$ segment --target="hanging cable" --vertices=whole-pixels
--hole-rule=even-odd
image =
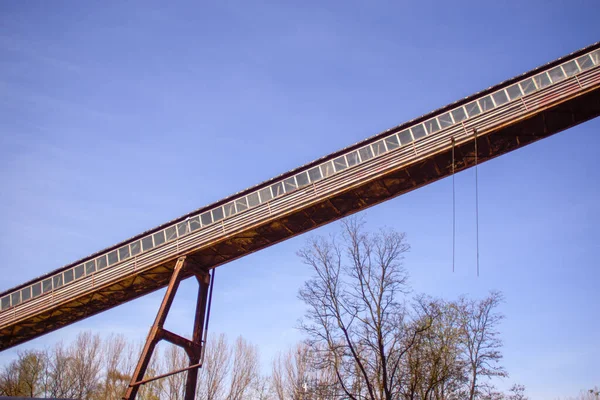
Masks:
[[[206,310],[206,316],[202,341],[201,354],[200,365],[202,365],[204,361],[205,351],[207,343],[207,335],[209,324],[212,299],[216,268],[213,268],[210,275],[209,289],[208,298],[208,302]]]
[[[474,132],[475,162],[475,190],[476,224],[476,253],[477,273],[477,277],[479,277],[480,270],[479,261],[479,222],[478,199],[478,158],[477,135],[477,128],[474,128]]]
[[[452,201],[453,209],[452,213],[453,217],[452,225],[453,229],[452,256],[452,272],[455,272],[455,253],[456,231],[456,213],[455,190],[455,139],[453,136],[451,140],[452,142]]]

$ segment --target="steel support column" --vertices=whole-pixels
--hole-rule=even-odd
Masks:
[[[208,272],[199,269],[193,265],[186,264],[186,257],[180,257],[177,261],[166,292],[156,317],[148,335],[145,345],[123,400],[134,400],[140,386],[148,382],[178,373],[187,371],[187,376],[185,390],[185,400],[193,400],[195,396],[198,370],[202,364],[201,360],[204,342],[206,316],[210,305],[208,295],[211,282]],[[163,327],[180,283],[184,275],[184,268],[188,269],[196,278],[199,285],[193,331],[191,340],[187,339],[165,329]],[[184,349],[190,362],[188,367],[144,380],[145,373],[156,345],[163,339]]]

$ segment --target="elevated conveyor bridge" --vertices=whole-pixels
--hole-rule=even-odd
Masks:
[[[166,286],[180,257],[185,256],[189,262],[207,271],[230,261],[425,185],[472,166],[476,159],[481,163],[596,117],[600,114],[600,42],[389,130],[176,219],[90,256],[8,290],[0,294],[0,350],[6,349],[141,296]]]

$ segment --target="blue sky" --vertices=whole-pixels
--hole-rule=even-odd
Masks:
[[[169,4],[158,2],[3,2],[0,6],[0,211],[1,291],[152,227],[599,40],[598,1],[533,1],[503,2],[197,2]],[[413,249],[406,261],[415,291],[450,298],[463,294],[483,297],[491,288],[504,291],[504,364],[512,377],[499,385],[525,384],[532,399],[552,399],[600,384],[599,307],[600,172],[597,159],[600,120],[594,120],[479,166],[480,278],[476,278],[474,170],[457,174],[457,268],[452,272],[451,179],[443,180],[366,211],[369,227],[387,226],[406,232]],[[260,346],[265,366],[273,355],[302,337],[294,327],[304,310],[295,293],[310,273],[294,255],[305,239],[303,235],[217,269],[210,329],[233,338],[240,334]],[[32,341],[20,348],[43,347],[87,329],[104,334],[114,331],[142,339],[153,319],[163,292],[158,292]],[[168,325],[182,334],[190,330],[194,286],[186,281]],[[338,229],[332,224],[313,233],[322,235]],[[1,353],[0,361],[11,357],[19,348]]]

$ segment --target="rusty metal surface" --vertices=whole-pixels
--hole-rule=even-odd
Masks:
[[[393,127],[329,154],[276,176],[258,184],[242,190],[224,198],[155,227],[92,254],[84,258],[68,264],[9,289],[1,292],[0,296],[38,281],[51,276],[57,272],[70,268],[98,255],[117,249],[124,244],[162,229],[170,225],[184,220],[189,217],[230,201],[238,197],[269,185],[276,181],[318,164],[326,160],[330,160],[344,153],[362,146],[366,143],[374,141],[385,136],[394,131],[399,131],[419,122],[423,122],[438,114],[448,111],[457,106],[466,104],[476,99],[493,92],[498,89],[512,84],[526,78],[533,76],[541,71],[548,69],[600,47],[600,41],[587,46],[513,77],[432,111]]]
[[[387,171],[374,179],[359,183],[325,199],[294,210],[279,218],[268,221],[251,229],[237,232],[192,253],[190,258],[195,263],[209,269],[256,251],[340,218],[428,184],[451,174],[452,170],[451,145],[446,150],[438,152],[425,159]],[[1,341],[0,349],[4,349],[100,312],[166,286],[173,272],[177,256],[137,274],[100,288],[94,292],[64,303],[0,330]],[[572,98],[529,117],[484,133],[478,139],[478,159],[480,163],[524,146],[600,115],[600,88],[596,87],[583,95]],[[458,172],[474,165],[474,140],[458,142],[455,148],[455,171]],[[183,279],[192,275],[188,272],[183,272]]]
[[[412,190],[452,174],[451,152],[454,147],[456,156],[455,173],[473,165],[475,158],[475,140],[477,140],[477,159],[482,162],[518,148],[600,115],[600,66],[596,67],[584,73],[495,109],[489,113],[481,115],[373,159],[292,193],[220,222],[91,276],[0,313],[0,350],[10,347],[123,303],[167,285],[178,257],[185,255],[195,263],[209,269]],[[184,270],[182,278],[193,275]]]
[[[209,275],[207,271],[200,268],[191,260],[186,262],[186,256],[177,259],[164,297],[148,336],[128,388],[123,399],[128,400],[135,399],[140,386],[148,382],[182,372],[187,371],[185,391],[185,400],[191,400],[195,398],[198,368],[202,366],[200,362],[203,345],[202,341],[205,316],[207,311],[207,303],[209,280]],[[187,339],[165,329],[164,324],[181,281],[186,275],[193,274],[197,279],[199,285],[193,330],[192,339]],[[144,379],[147,368],[155,348],[162,339],[182,348],[187,354],[189,361],[188,367],[174,371],[158,376]]]

